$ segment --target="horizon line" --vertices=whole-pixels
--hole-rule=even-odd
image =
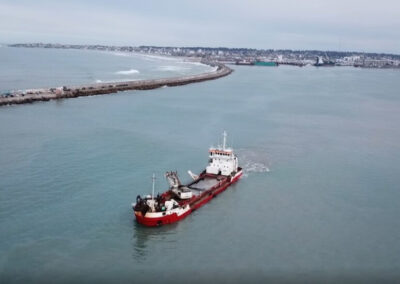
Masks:
[[[321,52],[350,53],[368,54],[383,55],[400,56],[400,53],[374,52],[357,51],[353,51],[347,50],[349,51],[328,50],[310,49],[286,49],[278,48],[280,49],[268,48],[262,49],[258,48],[244,47],[235,47],[213,46],[173,46],[165,45],[167,46],[157,45],[124,45],[102,44],[80,44],[62,43],[56,42],[58,43],[42,42],[27,42],[23,43],[22,42],[18,43],[0,43],[9,46],[15,45],[34,44],[55,45],[59,44],[60,45],[83,46],[99,46],[112,47],[110,46],[117,47],[136,47],[140,48],[143,47],[166,48],[187,48],[222,49],[230,49],[232,50],[243,49],[259,51],[269,51],[267,50],[276,51],[285,51],[304,52],[308,51]]]

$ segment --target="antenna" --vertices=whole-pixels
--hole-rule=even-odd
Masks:
[[[154,196],[155,182],[156,178],[154,173],[153,172],[152,181],[152,198],[154,201]]]
[[[225,150],[226,146],[226,142],[227,134],[225,130],[224,129],[223,136],[223,150]]]

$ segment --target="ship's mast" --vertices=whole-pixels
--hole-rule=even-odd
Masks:
[[[155,180],[156,178],[154,173],[153,172],[152,181],[152,198],[154,201],[154,196],[155,184]]]
[[[227,134],[225,130],[224,129],[223,136],[223,150],[225,150],[226,146],[226,142]]]

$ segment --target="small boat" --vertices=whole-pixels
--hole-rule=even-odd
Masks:
[[[165,176],[170,186],[168,190],[160,195],[154,196],[155,178],[153,173],[153,187],[151,195],[143,196],[138,195],[135,202],[132,206],[137,222],[145,226],[159,226],[174,223],[182,219],[208,202],[213,198],[225,190],[242,176],[242,168],[238,166],[238,158],[234,153],[233,149],[226,146],[226,141],[227,135],[224,130],[223,137],[223,145],[209,148],[209,163],[205,170],[198,175],[193,174],[190,170],[188,173],[192,177],[193,181],[185,185],[181,184],[177,172],[172,171],[166,172]]]

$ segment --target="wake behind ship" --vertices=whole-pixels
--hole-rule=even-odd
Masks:
[[[146,226],[159,226],[176,222],[182,219],[209,201],[214,197],[222,192],[242,176],[242,169],[238,165],[238,158],[234,153],[232,148],[226,147],[226,139],[227,135],[225,131],[223,134],[223,145],[215,148],[213,147],[209,149],[209,163],[205,170],[198,176],[195,175],[189,171],[193,181],[186,185],[182,185],[178,177],[177,172],[167,172],[165,175],[170,185],[169,189],[161,195],[154,196],[154,182],[155,178],[153,174],[153,188],[152,195],[148,195],[144,197],[137,195],[136,202],[132,206],[137,222]]]

